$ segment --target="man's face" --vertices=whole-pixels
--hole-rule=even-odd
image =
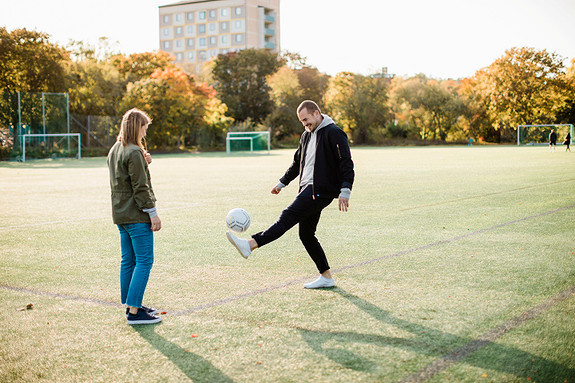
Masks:
[[[305,108],[298,113],[298,117],[300,121],[304,127],[308,132],[312,132],[318,127],[322,120],[322,116],[317,110],[312,113],[308,112],[309,111]]]

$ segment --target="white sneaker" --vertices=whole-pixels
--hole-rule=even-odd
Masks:
[[[235,235],[228,231],[226,234],[228,239],[236,248],[243,257],[247,259],[248,257],[251,253],[252,252],[250,248],[249,241],[246,239],[242,239],[235,236]]]
[[[329,279],[324,277],[320,275],[321,276],[317,279],[304,285],[305,288],[311,289],[320,288],[331,287],[335,286],[334,279]]]

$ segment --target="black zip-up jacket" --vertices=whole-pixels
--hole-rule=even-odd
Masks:
[[[341,188],[347,188],[352,189],[354,178],[354,167],[348,142],[347,136],[343,130],[332,123],[317,131],[316,144],[316,152],[313,176],[313,197],[338,198]],[[311,133],[305,130],[300,139],[298,147],[295,153],[293,161],[291,165],[280,180],[282,184],[287,185],[298,176],[301,178],[305,163],[305,155]]]

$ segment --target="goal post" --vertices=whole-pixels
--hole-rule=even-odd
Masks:
[[[28,151],[28,157],[37,158],[72,158],[81,159],[81,133],[63,133],[61,134],[22,134],[22,162],[26,161]]]
[[[252,131],[250,132],[228,132],[226,139],[226,153],[229,154],[232,152],[245,151],[252,153],[256,151],[263,151],[267,150],[268,155],[270,152],[270,131]]]
[[[533,125],[517,125],[517,145],[544,145],[549,144],[549,136],[551,129],[555,129],[557,136],[557,141],[562,143],[568,132],[573,139],[574,129],[574,124],[535,124]]]

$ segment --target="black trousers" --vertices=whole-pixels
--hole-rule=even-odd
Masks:
[[[312,186],[310,185],[300,192],[292,203],[281,214],[277,222],[276,222],[266,230],[253,235],[252,237],[257,243],[259,248],[279,238],[290,229],[294,226],[299,223],[299,237],[306,250],[316,265],[319,272],[322,273],[330,269],[325,253],[315,235],[316,229],[323,209],[329,205],[333,200],[333,198],[320,198],[316,196],[314,200],[312,193]]]

